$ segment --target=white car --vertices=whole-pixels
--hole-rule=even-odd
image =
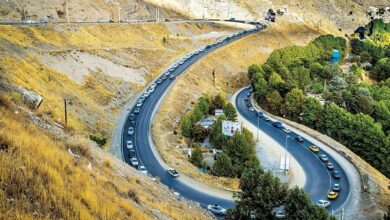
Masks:
[[[283,128],[283,131],[288,134],[291,133],[291,130],[287,128]]]
[[[154,88],[158,85],[156,83],[152,83],[151,86],[151,88]]]
[[[129,150],[133,149],[133,142],[130,140],[126,142],[127,149]]]
[[[133,157],[130,159],[130,161],[131,165],[135,167],[137,167],[139,164],[137,158]]]
[[[185,62],[183,60],[178,63],[181,65]]]
[[[145,91],[143,95],[146,99],[150,94],[150,92],[146,91],[146,93]]]
[[[134,128],[133,127],[129,127],[128,129],[128,133],[129,135],[133,135],[134,133]]]
[[[254,107],[251,107],[248,109],[252,112],[254,112],[255,111]]]
[[[141,107],[142,105],[142,101],[138,101],[136,105],[137,107]]]
[[[331,202],[326,200],[319,200],[316,204],[319,206],[326,208],[326,207],[330,206]]]
[[[150,87],[148,90],[149,94],[153,92],[154,92],[154,87]]]
[[[207,206],[207,210],[211,212],[216,215],[226,215],[227,210],[216,204],[214,205],[209,205]]]
[[[143,166],[139,166],[138,169],[139,172],[145,174],[147,174],[147,171],[145,167]]]
[[[175,178],[179,177],[179,173],[174,169],[173,168],[169,168],[167,171],[171,176]]]

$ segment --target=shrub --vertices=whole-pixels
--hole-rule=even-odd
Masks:
[[[89,142],[85,140],[79,140],[77,141],[72,141],[67,143],[66,146],[66,147],[71,149],[73,153],[84,156],[88,158],[91,158],[92,155],[91,150],[91,146]]]
[[[105,145],[107,141],[107,139],[106,138],[92,135],[91,136],[90,134],[89,139],[97,143],[99,147],[101,147]]]

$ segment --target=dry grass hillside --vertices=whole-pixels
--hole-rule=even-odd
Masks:
[[[95,25],[65,25],[34,27],[24,27],[0,26],[0,72],[10,83],[35,92],[43,96],[44,100],[41,106],[36,112],[41,117],[50,122],[55,122],[65,127],[72,133],[87,135],[91,134],[106,138],[110,137],[115,118],[119,111],[135,93],[144,87],[157,74],[179,56],[214,39],[219,34],[207,34],[219,32],[226,33],[231,30],[217,25],[197,23],[151,24]],[[68,106],[68,125],[64,124],[63,98],[67,98]]]
[[[10,93],[0,92],[0,99],[0,219],[210,219],[208,215],[194,204],[183,201],[178,201],[174,194],[160,184],[142,176],[137,172],[115,158],[107,154],[87,141],[68,137],[63,141],[47,131],[39,129],[36,124],[31,121],[31,114],[20,103],[12,101]],[[70,149],[80,157],[72,156],[67,150]]]
[[[182,148],[185,144],[184,140],[178,135],[174,135],[174,130],[179,128],[175,121],[179,121],[186,111],[191,108],[191,103],[195,101],[203,93],[215,94],[221,92],[225,94],[233,91],[249,83],[246,76],[246,70],[250,64],[264,62],[270,53],[275,49],[295,44],[304,45],[319,35],[316,28],[307,25],[283,23],[271,26],[259,33],[247,37],[222,48],[208,55],[189,69],[185,74],[176,81],[175,85],[169,92],[165,101],[162,105],[153,127],[153,134],[156,145],[164,160],[169,164],[187,175],[212,184],[219,187],[234,189],[238,189],[238,181],[226,178],[219,178],[201,173],[188,161],[187,156],[182,153]],[[215,70],[216,76],[216,85],[213,87],[212,71]]]

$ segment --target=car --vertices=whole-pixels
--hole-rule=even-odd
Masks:
[[[129,156],[130,158],[135,156],[135,150],[134,149],[130,149],[129,152]]]
[[[244,97],[246,98],[243,100],[248,101],[249,100],[248,97]]]
[[[209,205],[207,206],[207,210],[211,212],[216,215],[226,215],[227,210],[216,204],[214,205]]]
[[[248,108],[252,107],[251,103],[249,102],[247,102],[247,106]]]
[[[340,172],[339,174],[339,171],[333,171],[332,176],[334,177],[332,178],[339,179],[341,178]]]
[[[285,211],[283,210],[276,210],[274,213],[275,217],[278,219],[285,219],[286,217]]]
[[[270,118],[266,116],[264,116],[264,120],[266,121],[270,121]]]
[[[338,197],[338,192],[331,191],[330,193],[329,191],[327,198],[330,199],[334,200],[335,199]]]
[[[148,173],[145,167],[143,166],[138,166],[138,170],[139,172],[144,174],[148,174]]]
[[[130,162],[133,167],[137,167],[139,165],[138,161],[136,157],[132,157],[130,160]]]
[[[135,114],[130,114],[129,118],[130,120],[134,120],[135,118]]]
[[[185,62],[183,60],[178,63],[181,65]]]
[[[152,83],[150,87],[153,88],[154,88],[158,85],[156,83]]]
[[[138,101],[136,105],[137,107],[141,107],[142,105],[142,101]]]
[[[262,112],[256,112],[256,116],[260,118],[263,118],[264,117],[264,113]]]
[[[276,121],[272,123],[273,126],[277,128],[282,128],[283,126],[281,122],[277,121]]]
[[[169,77],[170,79],[174,79],[175,78],[174,74],[171,74]]]
[[[315,204],[317,205],[325,208],[329,206],[330,206],[331,202],[327,200],[320,200]]]
[[[340,192],[341,188],[339,183],[335,183],[332,188],[332,190],[336,192]]]
[[[177,68],[178,66],[178,64],[176,62],[173,66],[173,68]]]
[[[173,71],[174,71],[174,69],[176,68],[172,67],[168,70],[170,71],[166,73],[168,73],[167,75],[171,74],[169,73]]]
[[[145,98],[149,97],[150,93],[147,91],[146,92],[145,91],[143,95]]]
[[[162,80],[164,80],[168,78],[166,77],[168,76],[164,75],[162,76]]]
[[[179,177],[179,173],[174,169],[173,168],[169,168],[167,171],[171,176],[175,178]]]
[[[249,97],[251,94],[251,92],[248,92],[246,96]]]
[[[150,87],[148,90],[149,93],[153,93],[154,91],[154,87]]]
[[[323,154],[319,156],[319,159],[324,162],[327,162],[328,160],[327,156],[324,154]]]
[[[134,109],[134,113],[138,114],[140,112],[140,108],[138,107]]]
[[[251,107],[248,109],[252,112],[254,112],[255,111],[254,107]]]
[[[309,148],[312,152],[317,153],[319,152],[319,148],[316,146],[313,145],[309,146]]]
[[[138,101],[143,102],[145,99],[145,97],[141,96],[138,100]]]
[[[183,196],[179,193],[175,191],[173,193],[176,197],[178,200],[182,200],[183,198]]]
[[[292,133],[290,132],[292,131],[288,128],[285,128],[284,126],[283,131],[284,132],[288,134]]]
[[[304,141],[304,138],[298,135],[295,139],[297,141],[301,143]]]
[[[161,84],[162,83],[162,79],[158,79],[156,82],[157,84]]]
[[[129,127],[128,129],[128,133],[129,135],[133,135],[134,133],[134,127]]]
[[[135,121],[133,120],[131,120],[130,123],[131,126],[134,126],[135,125]]]
[[[332,170],[334,169],[334,167],[332,163],[331,162],[327,162],[326,165],[327,169]]]
[[[133,149],[133,142],[131,140],[127,140],[129,141],[126,141],[126,145],[128,150]]]
[[[169,76],[171,71],[171,69],[174,70],[172,68],[170,69],[168,69],[170,70],[164,73],[165,76]]]

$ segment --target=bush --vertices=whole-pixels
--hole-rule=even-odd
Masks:
[[[101,147],[105,145],[107,141],[107,139],[102,137],[91,135],[90,134],[89,139],[97,143],[99,147]]]
[[[88,158],[91,158],[92,156],[91,150],[91,146],[89,142],[86,140],[79,140],[77,141],[72,141],[67,143],[66,146],[66,147],[71,149],[73,153],[84,156]]]

